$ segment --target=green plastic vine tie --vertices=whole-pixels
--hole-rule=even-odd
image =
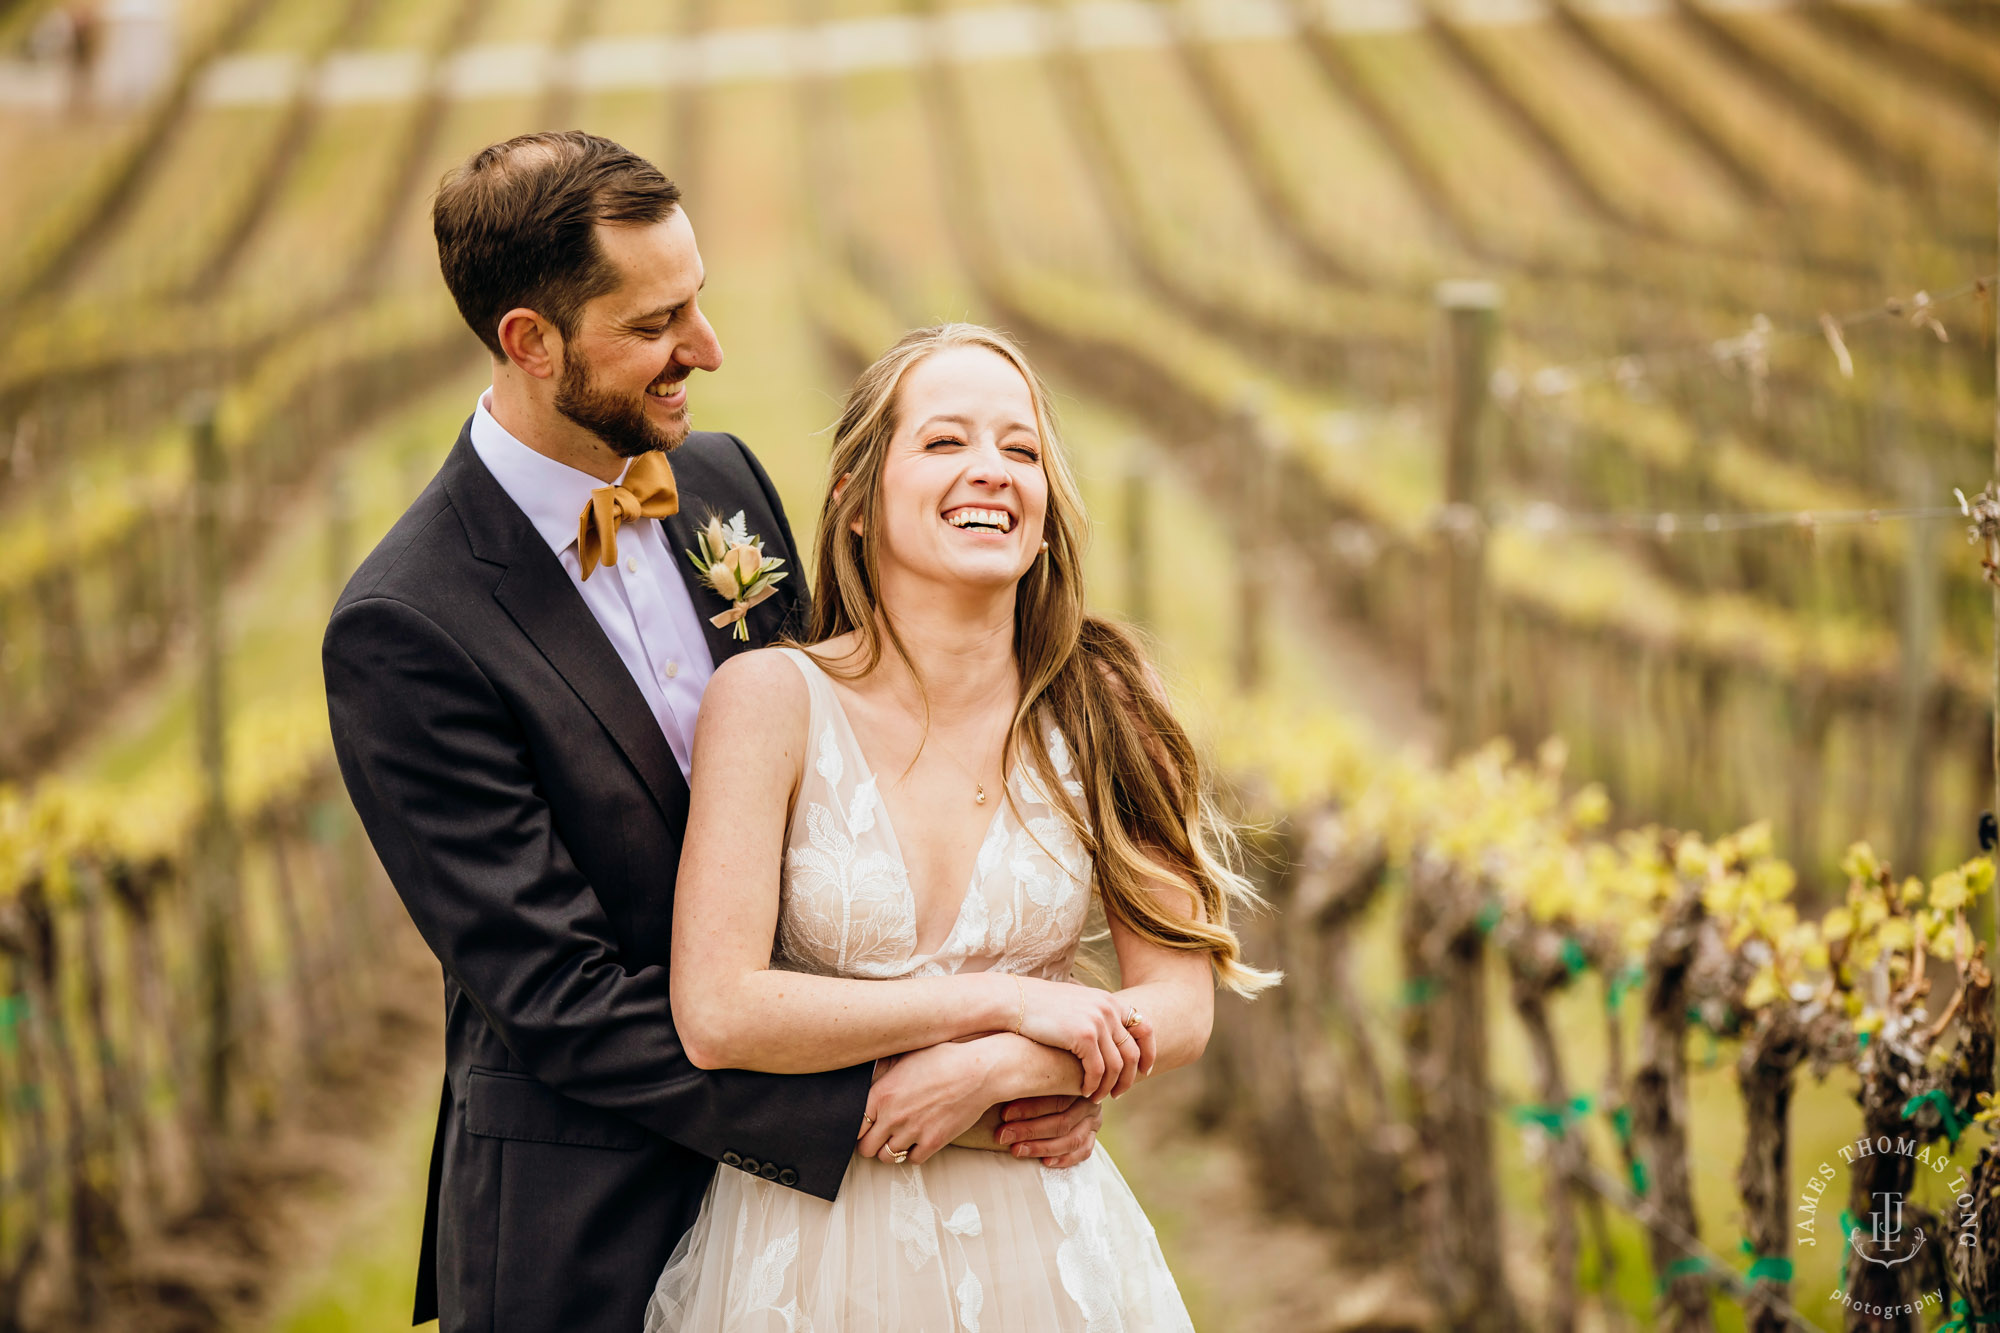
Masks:
[[[1512,1108],[1511,1114],[1516,1123],[1536,1125],[1553,1137],[1563,1137],[1568,1131],[1569,1126],[1589,1114],[1593,1106],[1593,1099],[1585,1094],[1571,1098],[1565,1106],[1557,1107],[1544,1104],[1524,1104]]]
[[[1537,1104],[1527,1104],[1513,1108],[1511,1114],[1517,1124],[1525,1125],[1534,1124],[1553,1137],[1561,1137],[1566,1133],[1567,1119],[1563,1109]]]
[[[20,1026],[26,1018],[27,1008],[27,997],[20,992],[0,997],[0,1046],[11,1052],[18,1048],[20,1040]]]
[[[1860,1050],[1866,1050],[1872,1038],[1872,1033],[1863,1031],[1857,1034],[1857,1045]]]
[[[1633,1192],[1640,1197],[1645,1197],[1649,1191],[1649,1179],[1643,1162],[1635,1158],[1630,1162],[1630,1175]]]
[[[1903,1108],[1902,1117],[1905,1121],[1913,1119],[1927,1102],[1937,1108],[1943,1128],[1952,1148],[1956,1150],[1958,1140],[1965,1128],[1949,1096],[1942,1089],[1930,1089],[1911,1098]]]
[[[1675,1261],[1667,1267],[1660,1277],[1657,1284],[1659,1292],[1665,1293],[1674,1281],[1682,1277],[1703,1275],[1709,1270],[1708,1260],[1700,1256],[1689,1255]]]
[[[1940,1325],[1936,1333],[1960,1333],[1973,1327],[2000,1324],[2000,1312],[1975,1315],[1971,1313],[1969,1304],[1964,1298],[1954,1299],[1951,1307],[1953,1314],[1957,1317]]]
[[[1429,975],[1409,979],[1404,986],[1400,1003],[1405,1007],[1415,1007],[1427,1004],[1436,997],[1439,987],[1437,980]]]
[[[1560,956],[1571,980],[1582,974],[1589,966],[1589,961],[1580,943],[1572,937],[1564,937],[1561,943]]]
[[[1794,1273],[1793,1262],[1789,1257],[1759,1254],[1748,1239],[1739,1240],[1739,1250],[1753,1260],[1746,1274],[1746,1281],[1753,1285],[1760,1281],[1788,1284],[1792,1282]]]
[[[1475,920],[1476,926],[1482,936],[1490,935],[1500,924],[1503,914],[1502,906],[1496,898],[1484,904]]]
[[[1607,980],[1606,1001],[1607,1007],[1614,1015],[1620,1011],[1624,995],[1637,987],[1644,981],[1644,970],[1636,965],[1630,965]]]
[[[1852,1237],[1859,1229],[1853,1214],[1848,1210],[1843,1210],[1840,1216],[1840,1224],[1843,1241],[1851,1241]]]

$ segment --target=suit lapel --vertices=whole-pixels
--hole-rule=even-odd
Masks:
[[[531,558],[510,566],[494,594],[496,599],[596,716],[642,778],[663,814],[686,813],[687,785],[661,729],[626,668],[555,557],[543,545],[539,561]]]
[[[641,778],[664,817],[686,818],[688,785],[657,722],[622,661],[555,556],[471,448],[468,431],[447,462],[444,478],[478,557],[506,568],[492,595],[605,728]]]
[[[717,471],[697,456],[681,452],[672,459],[681,500],[680,512],[661,521],[677,568],[688,590],[714,664],[719,667],[727,658],[757,645],[754,637],[749,641],[735,639],[732,626],[717,628],[710,618],[729,609],[729,603],[706,583],[686,553],[697,550],[696,534],[712,513],[719,513],[726,523],[742,505],[723,504],[727,489]]]

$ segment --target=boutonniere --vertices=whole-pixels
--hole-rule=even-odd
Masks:
[[[787,562],[780,558],[765,558],[762,553],[762,539],[747,532],[744,512],[739,510],[727,524],[713,514],[705,527],[697,532],[697,550],[686,551],[704,583],[732,604],[730,609],[710,618],[710,623],[717,628],[734,625],[734,638],[748,641],[747,612],[774,594],[777,584],[789,575],[778,568]]]

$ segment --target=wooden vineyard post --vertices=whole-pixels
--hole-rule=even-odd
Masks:
[[[328,483],[326,530],[326,554],[327,604],[330,608],[336,603],[352,571],[354,520],[352,492],[345,466],[336,460],[332,468]]]
[[[1152,453],[1143,443],[1135,441],[1127,456],[1123,495],[1124,517],[1126,596],[1125,603],[1129,620],[1136,625],[1150,625],[1154,621],[1150,593]]]
[[[1248,696],[1265,681],[1266,586],[1270,578],[1278,444],[1258,402],[1247,398],[1234,413],[1236,438],[1231,441],[1240,464],[1235,471],[1239,508],[1236,566],[1239,575],[1236,596],[1237,621],[1234,664],[1237,690]]]
[[[228,476],[217,433],[215,403],[205,399],[192,414],[193,494],[194,615],[197,674],[195,709],[203,810],[197,829],[192,878],[197,970],[200,977],[199,1070],[202,1117],[208,1140],[203,1156],[214,1150],[226,1127],[232,1067],[236,1001],[230,931],[234,889],[235,858],[227,802],[227,756],[223,600],[225,563],[223,517]]]
[[[1482,434],[1490,398],[1488,387],[1500,292],[1492,282],[1463,280],[1440,283],[1435,298],[1443,317],[1438,374],[1445,457],[1445,507],[1441,521],[1446,592],[1446,639],[1443,686],[1447,705],[1446,744],[1448,758],[1460,756],[1478,744],[1485,724],[1482,616],[1485,534],[1486,473]]]
[[[707,83],[699,78],[685,80],[673,101],[669,131],[678,152],[668,168],[684,194],[691,195],[700,188],[705,166],[703,159],[709,90]],[[681,0],[679,24],[683,41],[698,40],[714,21],[719,0]]]
[[[1924,874],[1930,768],[1933,760],[1929,723],[1933,648],[1939,616],[1939,585],[1935,537],[1920,517],[1909,522],[1905,585],[1899,630],[1901,670],[1898,727],[1901,750],[1899,807],[1897,813],[1894,863],[1909,873]],[[1907,464],[1908,503],[1915,508],[1928,504],[1932,486],[1928,460],[1912,455]]]
[[[1993,801],[1989,808],[1995,819],[2000,819],[2000,582],[1992,582],[1992,570],[1985,570],[1992,585],[1992,603],[1994,607],[1994,685],[1988,733],[1992,749],[1986,794]],[[1991,303],[1994,310],[1994,467],[1990,488],[2000,495],[2000,297]],[[1985,909],[1993,929],[1988,938],[1988,959],[2000,959],[2000,897],[1992,897]],[[1995,1055],[1994,1078],[2000,1082],[2000,1055]],[[1996,172],[1994,188],[2000,191],[2000,172]],[[2000,849],[1989,849],[1995,857],[2000,857]],[[1996,156],[1996,166],[2000,166],[2000,156]]]

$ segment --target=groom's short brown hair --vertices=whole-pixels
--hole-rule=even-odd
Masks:
[[[495,356],[505,356],[496,331],[501,317],[514,308],[528,307],[552,321],[565,338],[573,336],[583,305],[615,287],[617,275],[596,241],[596,224],[649,225],[665,220],[680,201],[680,189],[653,164],[612,141],[580,131],[530,133],[483,149],[443,179],[433,206],[433,225],[443,277],[464,319]]]

